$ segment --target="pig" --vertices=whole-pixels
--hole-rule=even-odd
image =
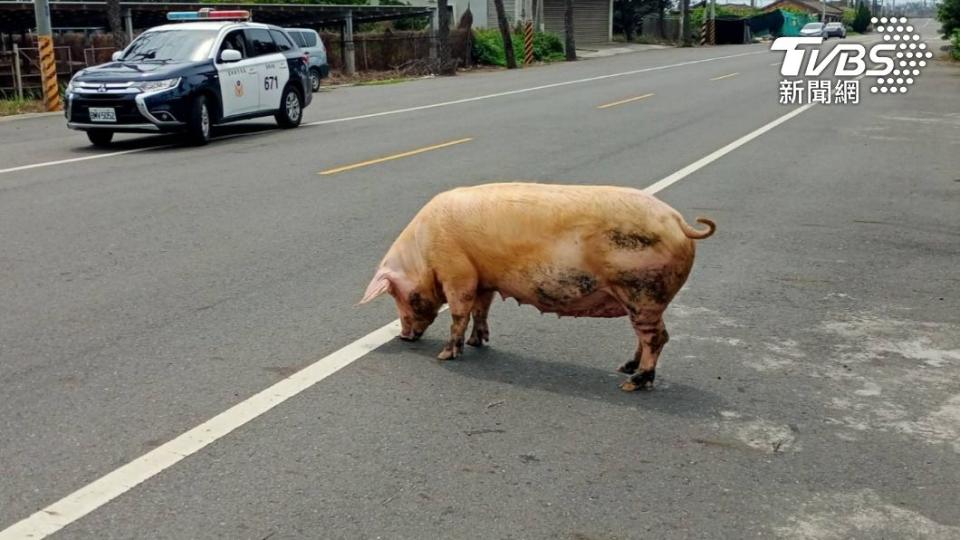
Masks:
[[[627,187],[509,182],[457,188],[436,195],[414,217],[387,251],[358,305],[389,292],[396,304],[401,324],[401,340],[416,341],[435,320],[441,307],[448,303],[452,319],[450,335],[438,357],[442,361],[462,355],[465,334],[472,317],[473,327],[466,344],[479,347],[490,340],[488,313],[495,293],[559,316],[610,318],[628,316],[638,338],[638,347],[632,358],[617,369],[630,376],[619,385],[625,391],[652,388],[659,355],[669,338],[662,315],[691,272],[695,253],[695,241],[711,236],[717,227],[712,220],[698,216],[697,220],[705,229],[692,228],[675,209],[644,191]]]

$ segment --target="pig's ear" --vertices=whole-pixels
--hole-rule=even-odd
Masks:
[[[388,271],[380,268],[369,284],[365,292],[363,297],[357,305],[364,304],[387,292],[390,290],[391,282],[389,278]]]

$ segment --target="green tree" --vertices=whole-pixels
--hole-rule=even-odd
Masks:
[[[955,30],[960,29],[960,0],[943,0],[939,5],[937,13],[937,19],[942,23],[941,32],[945,39],[949,39],[954,34]]]
[[[842,19],[843,24],[848,28],[852,28],[852,26],[856,16],[857,10],[852,8],[847,8],[843,8]]]
[[[615,0],[614,4],[613,23],[613,27],[614,33],[622,33],[627,42],[632,42],[636,36],[641,26],[643,18],[656,10],[657,6],[657,0]]]
[[[858,6],[857,12],[852,22],[851,26],[854,31],[861,33],[866,31],[870,24],[871,15],[870,11],[867,7],[865,2],[861,1]]]

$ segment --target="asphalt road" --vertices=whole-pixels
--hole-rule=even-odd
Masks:
[[[815,105],[713,159],[657,194],[687,216],[706,215],[718,221],[718,234],[700,243],[694,273],[665,317],[672,339],[663,352],[655,391],[623,394],[615,368],[632,355],[636,339],[626,320],[560,319],[497,300],[491,313],[492,345],[445,364],[434,360],[447,330],[445,314],[417,345],[392,340],[264,413],[58,530],[60,538],[747,538],[960,538],[960,211],[960,67],[933,60],[906,95],[869,95],[865,78],[859,105]],[[380,258],[401,228],[431,196],[450,187],[507,179],[647,187],[797,109],[777,102],[779,54],[755,45],[645,52],[532,69],[331,90],[317,95],[302,128],[282,132],[265,120],[228,128],[203,149],[172,146],[173,138],[121,137],[116,153],[92,149],[58,117],[0,122],[0,532],[394,320],[392,301],[354,307]],[[459,144],[327,175],[320,172],[462,139]],[[937,48],[933,22],[923,30],[927,44]]]

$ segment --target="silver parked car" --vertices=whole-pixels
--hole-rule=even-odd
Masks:
[[[321,79],[326,78],[329,73],[329,67],[327,57],[327,53],[321,38],[315,30],[304,28],[287,28],[285,29],[299,47],[309,53],[309,71],[312,89],[315,93],[320,87]]]
[[[835,37],[846,38],[846,29],[844,24],[840,22],[829,22],[824,26],[828,37]]]
[[[826,39],[828,35],[824,24],[819,22],[813,22],[807,24],[799,30],[800,37],[822,37]]]

